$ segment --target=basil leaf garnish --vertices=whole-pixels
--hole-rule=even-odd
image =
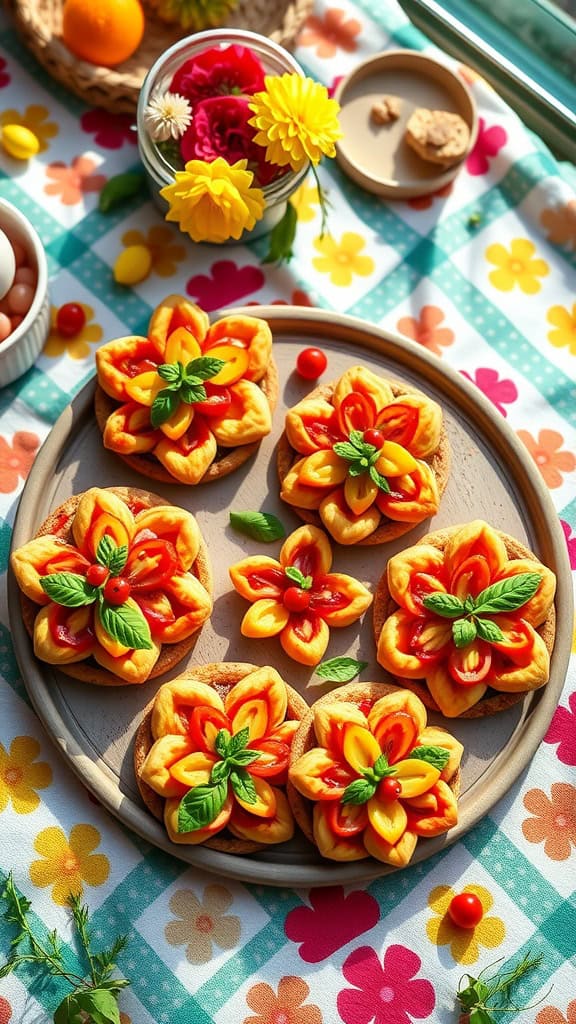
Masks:
[[[284,571],[287,577],[298,585],[304,590],[310,589],[312,587],[313,579],[311,575],[305,576],[296,566],[287,566]]]
[[[177,362],[178,363],[166,363],[158,366],[157,371],[161,378],[168,383],[173,384],[180,384],[181,380],[182,380],[183,368],[181,363]]]
[[[327,681],[346,682],[350,681],[362,672],[369,664],[364,661],[358,661],[349,657],[333,657],[335,658],[329,659],[317,666],[316,670],[316,674]]]
[[[223,807],[227,796],[228,788],[225,780],[213,785],[209,784],[196,786],[184,796],[178,808],[178,815],[177,832],[182,833],[191,832],[205,827],[216,819]]]
[[[352,445],[353,445],[359,450],[357,451],[363,452],[366,446],[364,440],[362,431],[352,430],[349,435],[349,439]]]
[[[445,593],[436,593],[425,596],[422,602],[425,608],[442,617],[451,618],[457,618],[466,615],[466,610],[462,601],[458,598],[452,595]]]
[[[256,789],[252,778],[245,768],[239,767],[232,770],[230,774],[230,782],[236,797],[246,804],[255,804],[258,798]]]
[[[110,537],[105,535],[101,540],[98,546],[97,557],[97,561],[109,568],[111,575],[115,576],[119,575],[127,562],[128,552],[128,545],[116,546]],[[102,558],[98,557],[101,551],[102,545],[107,541],[111,542],[102,551]]]
[[[505,642],[505,635],[499,626],[491,620],[487,620],[479,618],[475,618],[475,623],[478,635],[482,640],[493,643],[500,643]]]
[[[542,577],[537,573],[527,573],[518,574],[495,583],[486,588],[475,598],[475,614],[494,614],[518,609],[532,598],[540,585]]]
[[[442,747],[434,745],[425,745],[414,748],[408,755],[409,759],[416,759],[425,761],[440,771],[442,771],[448,762],[451,753],[446,749]]]
[[[453,622],[452,627],[452,634],[454,642],[457,648],[462,648],[467,646],[475,640],[477,635],[477,628],[475,622],[469,619],[458,619]]]
[[[180,389],[179,395],[182,401],[186,404],[191,405],[197,402],[204,402],[207,398],[207,393],[203,384],[199,383],[194,384],[188,383],[183,383]]]
[[[67,607],[79,607],[91,604],[96,600],[97,589],[88,584],[84,576],[68,572],[49,574],[40,578],[40,585],[49,598],[57,604]]]
[[[232,738],[230,732],[226,729],[221,729],[217,734],[215,742],[215,751],[223,758],[227,757],[231,743]]]
[[[150,629],[147,621],[138,606],[127,602],[119,605],[114,605],[102,600],[97,611],[101,623],[105,631],[114,639],[129,649],[142,650],[152,649],[153,645],[151,639]]]
[[[238,766],[244,766],[252,763],[261,757],[261,752],[247,748],[245,748],[229,756],[228,760],[230,764]]]
[[[199,381],[207,380],[216,376],[223,368],[226,365],[224,360],[208,356],[203,356],[190,361],[187,365],[184,372],[186,380],[190,381],[190,378],[194,377]]]
[[[350,464],[348,471],[348,475],[351,477],[355,477],[363,475],[367,471],[368,467],[367,460],[358,460]]]
[[[386,755],[382,752],[377,758],[373,766],[373,771],[378,779],[382,779],[387,775],[392,773],[393,769],[390,769]]]
[[[386,493],[390,493],[391,489],[386,478],[376,469],[375,465],[370,465],[369,470],[369,474],[372,481],[377,485],[379,489]]]
[[[351,804],[358,805],[366,803],[376,792],[377,785],[365,779],[356,779],[347,786],[341,799],[342,804]]]
[[[230,523],[232,527],[258,541],[269,542],[286,537],[286,529],[279,519],[273,514],[255,511],[246,511],[244,512],[230,512]]]
[[[333,452],[340,457],[350,461],[355,461],[360,457],[360,453],[357,447],[354,446],[348,442],[336,442],[333,446]]]
[[[179,393],[168,389],[162,389],[157,394],[152,405],[150,412],[150,418],[152,426],[156,428],[160,426],[168,420],[177,410],[180,404],[180,398]]]
[[[210,776],[210,782],[215,784],[227,780],[230,774],[231,766],[228,760],[224,759],[215,763],[212,768]]]
[[[249,727],[246,726],[233,735],[230,741],[227,753],[227,756],[233,756],[246,747],[250,734]]]

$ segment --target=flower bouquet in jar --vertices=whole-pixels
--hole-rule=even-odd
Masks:
[[[223,32],[207,33],[204,38],[219,37],[220,45],[178,44],[161,59],[164,63],[163,74],[153,68],[150,74],[153,80],[139,107],[138,129],[141,154],[163,200],[166,220],[174,222],[196,242],[220,243],[239,239],[254,230],[253,238],[272,229],[267,262],[289,260],[296,229],[296,211],[288,200],[311,168],[316,178],[324,232],[326,217],[326,198],[317,176],[317,166],[323,156],[335,156],[335,142],[340,136],[337,102],[329,97],[326,87],[305,76],[292,57],[269,40],[249,32],[235,33],[248,46],[222,38]],[[267,52],[272,51],[274,73],[268,73]]]

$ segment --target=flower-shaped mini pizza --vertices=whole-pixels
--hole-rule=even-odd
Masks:
[[[284,432],[278,448],[278,469],[281,482],[281,496],[306,521],[321,525],[341,544],[379,544],[400,536],[436,512],[449,473],[449,450],[440,406],[423,394],[398,383],[388,381],[362,366],[353,366],[334,384],[319,387],[287,413]]]
[[[375,683],[345,685],[315,702],[294,738],[289,777],[289,798],[297,821],[325,858],[340,861],[356,861],[370,856],[396,867],[404,867],[411,859],[419,837],[439,836],[457,824],[458,769],[464,747],[445,730],[427,725],[426,708],[414,694]]]
[[[116,452],[141,473],[159,480],[193,485],[222,477],[244,463],[271,429],[271,416],[277,399],[277,375],[272,356],[272,335],[265,320],[242,315],[225,317],[210,325],[206,313],[182,297],[175,295],[167,297],[152,314],[147,337],[134,336],[117,339],[101,347],[96,354],[99,387],[96,394],[96,413],[106,448]]]
[[[554,613],[555,575],[519,542],[499,532],[480,520],[433,534],[391,558],[376,594],[374,623],[378,662],[388,671],[420,695],[427,705],[450,717],[464,715],[471,717],[497,712],[548,682],[551,651],[554,639]]]
[[[324,532],[316,527],[305,525],[292,533],[283,544],[278,560],[262,555],[247,557],[229,568],[232,583],[239,594],[252,603],[242,620],[241,631],[244,636],[259,639],[278,635],[284,651],[297,662],[310,666],[318,665],[328,645],[330,627],[346,627],[357,621],[372,602],[372,595],[362,583],[348,575],[330,572],[332,561],[332,551],[329,539]]]
[[[171,841],[181,844],[202,844],[230,852],[251,852],[267,845],[285,842],[293,836],[294,822],[285,791],[292,739],[308,706],[272,667],[257,668],[248,664],[220,663],[196,667],[161,687],[137,734],[135,746],[135,769],[142,797],[153,814],[163,821]]]
[[[103,685],[136,684],[167,671],[191,649],[198,631],[211,613],[211,577],[206,552],[194,515],[147,492],[130,488],[91,489],[61,505],[44,523],[36,537],[13,552],[10,563],[23,596],[24,621],[33,637],[36,657],[79,679]]]

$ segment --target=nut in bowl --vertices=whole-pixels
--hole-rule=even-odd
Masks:
[[[42,350],[50,330],[50,303],[48,289],[48,271],[44,248],[35,229],[25,216],[12,204],[0,198],[0,338],[0,386],[8,385],[30,369]]]

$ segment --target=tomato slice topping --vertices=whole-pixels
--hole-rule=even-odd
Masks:
[[[490,585],[491,580],[490,569],[487,559],[482,555],[472,555],[461,563],[453,574],[450,583],[449,592],[458,598],[463,599],[468,596],[476,597],[480,592]]]
[[[406,447],[410,444],[414,437],[418,425],[419,417],[419,409],[398,402],[389,404],[377,414],[375,426],[382,431],[386,439]]]
[[[177,554],[171,542],[158,538],[140,542],[132,547],[122,574],[129,584],[132,591],[148,591],[156,589],[170,579],[177,567]]]
[[[492,642],[491,647],[509,659],[515,664],[521,667],[528,665],[532,659],[534,641],[533,636],[525,620],[520,619],[515,621],[504,629],[505,637],[504,642]]]
[[[452,638],[451,620],[442,620],[437,622],[426,616],[415,620],[413,624],[408,643],[409,652],[428,665],[436,664],[444,658]]]
[[[363,432],[375,424],[377,410],[375,402],[369,395],[358,392],[351,392],[343,398],[338,409],[338,424],[343,434],[348,437],[351,431],[355,430]]]
[[[70,627],[69,622],[70,615],[76,610],[61,606],[54,605],[50,610],[48,621],[51,637],[58,646],[71,647],[80,653],[90,649],[94,641],[94,633],[90,624],[77,632],[73,631]]]
[[[445,592],[445,587],[442,580],[434,575],[427,573],[417,571],[411,574],[409,588],[412,598],[416,605],[423,607],[423,600],[433,594]]]
[[[333,764],[321,775],[321,779],[328,788],[334,788],[334,794],[329,796],[323,793],[323,800],[339,800],[341,795],[341,791],[347,787],[356,777],[345,765]]]
[[[209,380],[204,383],[207,396],[206,400],[194,403],[194,411],[205,416],[210,417],[223,416],[228,410],[232,401],[232,397],[230,391],[225,387],[220,387],[211,383]]]
[[[159,636],[167,626],[172,624],[177,617],[171,607],[167,611],[164,600],[158,601],[158,598],[162,599],[164,595],[157,590],[155,593],[138,593],[137,602],[150,628],[151,634],[154,637]]]
[[[398,711],[387,716],[378,722],[373,733],[387,759],[389,764],[393,763],[404,758],[415,745],[418,734],[418,725],[410,714],[402,711]]]
[[[338,837],[347,838],[360,834],[368,826],[368,813],[365,805],[343,804],[339,801],[332,801],[325,804],[326,820],[332,832]]]
[[[455,682],[464,686],[470,686],[486,681],[492,665],[492,653],[489,644],[481,640],[477,640],[463,648],[454,648],[448,659],[447,667],[450,675]]]
[[[288,744],[282,741],[270,738],[251,742],[248,749],[260,752],[262,756],[247,766],[249,773],[259,777],[276,777],[287,769],[290,755],[290,748]]]
[[[216,708],[201,705],[193,708],[189,721],[189,734],[197,750],[214,754],[216,737],[221,730],[225,729],[231,732],[231,724],[224,712]]]

